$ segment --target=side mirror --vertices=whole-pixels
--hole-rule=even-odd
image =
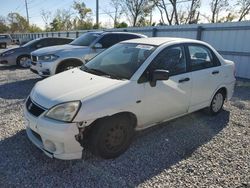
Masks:
[[[157,69],[153,71],[150,77],[151,78],[150,81],[150,85],[153,87],[157,86],[156,85],[157,80],[168,80],[169,78],[169,72],[170,71],[166,70]]]
[[[103,48],[102,44],[101,43],[97,43],[92,47],[95,49],[99,49]]]

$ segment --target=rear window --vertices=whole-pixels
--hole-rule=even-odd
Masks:
[[[100,35],[101,34],[95,33],[86,33],[82,35],[70,43],[71,45],[84,46],[88,46],[94,42]]]
[[[0,39],[6,39],[11,37],[8,35],[0,35]]]

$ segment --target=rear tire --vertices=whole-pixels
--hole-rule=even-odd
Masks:
[[[83,63],[71,61],[66,62],[62,63],[58,66],[58,67],[56,71],[56,74],[59,73],[69,70],[82,65]]]
[[[222,110],[225,99],[225,92],[224,94],[223,90],[218,90],[220,91],[217,91],[213,98],[209,107],[209,113],[212,115],[216,115],[222,111],[220,110]]]
[[[132,141],[135,132],[134,127],[128,116],[124,115],[116,115],[116,116],[105,118],[100,120],[95,123],[91,129],[90,134],[90,136],[87,142],[88,142],[87,146],[88,148],[92,153],[105,159],[109,159],[118,157],[120,155],[125,152],[130,145]]]

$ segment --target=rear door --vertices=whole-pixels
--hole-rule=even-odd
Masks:
[[[193,110],[196,110],[207,106],[209,103],[214,92],[218,87],[220,84],[222,80],[222,74],[221,67],[220,63],[218,59],[210,48],[204,45],[200,44],[187,44],[186,47],[189,65],[189,70],[192,74],[192,80],[193,78],[192,87],[191,106]]]

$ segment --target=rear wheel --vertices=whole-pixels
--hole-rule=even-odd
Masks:
[[[17,59],[17,65],[22,68],[26,68],[30,67],[30,56],[28,55],[22,55],[23,56],[19,56]]]
[[[103,119],[95,123],[95,124],[91,131],[89,140],[88,145],[89,150],[96,155],[106,159],[115,158],[122,154],[122,153],[126,151],[132,141],[134,134],[134,126],[132,122],[130,120],[128,116],[124,115],[119,115],[112,117]]]
[[[211,115],[215,115],[219,113],[222,109],[224,103],[225,97],[225,92],[224,94],[223,90],[219,90],[214,96],[211,102],[209,109],[209,111]]]

